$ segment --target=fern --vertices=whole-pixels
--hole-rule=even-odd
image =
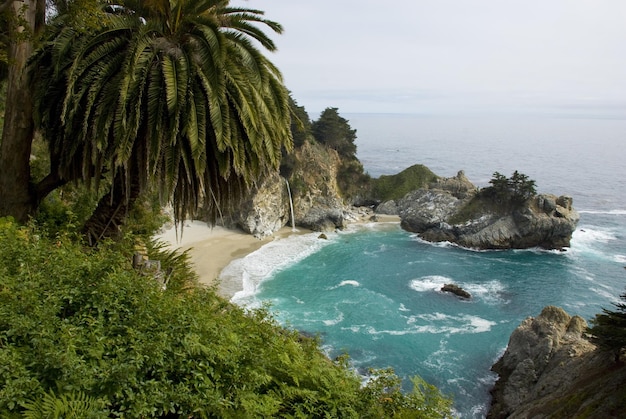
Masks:
[[[57,395],[52,391],[40,398],[32,400],[23,404],[24,409],[23,416],[26,419],[74,419],[97,418],[107,418],[109,413],[104,407],[105,404],[103,400],[92,397],[81,392],[73,392]]]

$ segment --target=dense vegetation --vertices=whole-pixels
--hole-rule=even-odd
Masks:
[[[374,372],[370,383],[364,387],[343,358],[333,362],[323,355],[316,340],[279,327],[264,310],[246,312],[215,295],[212,291],[188,286],[189,271],[183,256],[175,257],[157,249],[150,250],[150,257],[166,261],[164,268],[170,275],[170,285],[165,292],[155,278],[132,269],[130,261],[134,242],[102,244],[98,250],[86,249],[66,233],[47,239],[45,232],[33,227],[21,227],[7,219],[0,219],[0,331],[0,417],[20,417],[20,413],[41,417],[361,417],[442,417],[449,413],[449,401],[441,397],[436,389],[416,378],[414,393],[402,394],[399,379],[389,371]],[[67,412],[76,409],[73,416]]]
[[[527,175],[520,173],[516,170],[509,179],[498,172],[494,173],[492,178],[489,182],[492,186],[481,189],[480,195],[490,199],[501,205],[508,207],[508,206],[521,204],[530,198],[536,195],[535,181],[529,179]]]

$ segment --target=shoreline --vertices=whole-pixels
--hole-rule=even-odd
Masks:
[[[272,235],[265,238],[259,239],[241,230],[209,225],[204,222],[195,220],[193,221],[185,221],[182,237],[179,228],[178,237],[175,227],[170,228],[155,236],[155,238],[167,243],[169,249],[175,249],[182,252],[187,250],[194,270],[198,276],[198,281],[202,286],[211,287],[216,287],[216,291],[223,297],[230,300],[236,292],[243,290],[243,280],[236,289],[232,284],[228,287],[220,287],[220,273],[230,264],[258,250],[266,244],[294,235],[300,235],[317,232],[306,229],[298,228],[294,231],[291,227],[286,226],[277,231]],[[379,223],[392,222],[399,222],[399,216],[377,215]],[[369,222],[366,216],[361,216],[351,220],[347,224],[358,224]]]

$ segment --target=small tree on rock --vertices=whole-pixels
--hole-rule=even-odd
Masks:
[[[527,175],[520,173],[516,170],[510,178],[496,171],[489,182],[492,186],[483,189],[482,195],[490,197],[500,203],[509,204],[518,204],[522,203],[536,195],[535,181],[529,179]]]
[[[613,352],[616,361],[619,361],[621,350],[626,347],[626,292],[619,296],[623,302],[612,304],[618,309],[614,311],[603,309],[603,314],[598,314],[591,320],[592,326],[588,331],[592,337],[592,341],[602,348],[609,351]]]

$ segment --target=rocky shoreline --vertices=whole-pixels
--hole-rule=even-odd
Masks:
[[[318,170],[323,173],[330,172],[324,185],[316,176],[310,176],[306,187],[288,187],[288,181],[277,174],[267,179],[255,189],[248,199],[231,217],[231,224],[258,238],[268,237],[281,228],[292,223],[299,227],[322,232],[345,228],[355,213],[373,210],[380,215],[396,215],[400,217],[402,229],[419,234],[420,238],[433,242],[450,242],[466,248],[483,249],[541,248],[562,250],[568,247],[579,218],[570,197],[547,194],[539,194],[502,211],[495,211],[481,202],[477,187],[468,180],[462,171],[454,178],[439,178],[424,187],[413,190],[400,199],[387,201],[365,207],[356,207],[343,201],[338,192],[331,165]],[[473,209],[468,216],[468,207]]]

